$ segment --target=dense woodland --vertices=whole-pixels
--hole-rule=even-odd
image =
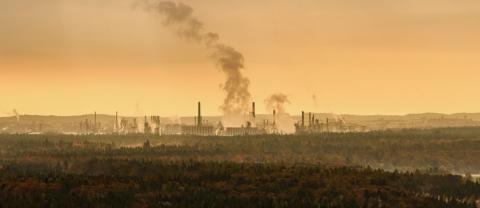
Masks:
[[[333,133],[317,135],[276,135],[232,137],[157,136],[127,135],[0,135],[0,207],[210,207],[474,207],[480,196],[480,186],[472,177],[464,177],[450,174],[480,173],[480,128],[469,128],[413,129],[359,133]]]
[[[318,135],[277,135],[230,137],[151,136],[139,135],[84,135],[80,136],[60,135],[0,135],[0,162],[27,158],[31,160],[37,160],[56,162],[60,160],[85,158],[94,155],[99,157],[140,158],[196,159],[200,160],[217,161],[252,162],[269,162],[325,164],[356,166],[367,166],[389,170],[406,170],[413,171],[417,169],[436,169],[456,174],[475,173],[480,173],[480,127],[469,127],[467,128],[453,128],[417,130],[413,129],[359,133],[334,133]],[[143,147],[147,140],[150,144],[150,148]]]
[[[67,174],[56,168],[45,168],[14,164],[5,166],[0,175],[0,193],[1,205],[7,207],[186,207],[475,207],[475,201],[480,195],[480,184],[469,181],[457,176],[444,176],[423,174],[418,172],[412,173],[386,172],[379,170],[342,167],[309,166],[303,165],[289,166],[278,164],[264,164],[221,162],[206,162],[190,161],[174,162],[143,160],[92,159],[87,162],[75,173]]]

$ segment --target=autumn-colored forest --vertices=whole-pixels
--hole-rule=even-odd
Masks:
[[[0,207],[476,207],[480,194],[480,185],[475,179],[475,173],[480,173],[480,128],[412,129],[358,133],[332,133],[316,135],[280,135],[233,137],[150,136],[141,135],[0,135]]]

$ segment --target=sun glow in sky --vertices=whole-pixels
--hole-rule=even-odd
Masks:
[[[398,114],[428,112],[480,112],[480,99],[478,95],[480,71],[480,0],[254,0],[234,1],[206,0],[200,1],[182,0],[196,10],[194,14],[205,23],[205,27],[220,34],[223,41],[243,53],[246,65],[244,72],[251,82],[250,90],[261,114],[264,99],[273,93],[282,92],[290,96],[291,103],[286,110],[296,115],[300,110],[360,114]],[[201,45],[179,39],[172,31],[162,26],[160,17],[131,8],[133,0],[51,0],[47,1],[25,0],[5,0],[0,2],[0,115],[8,115],[14,107],[22,114],[45,114],[68,115],[96,112],[112,114],[117,110],[124,114],[194,115],[197,101],[203,101],[205,114],[217,115],[224,96],[220,85],[224,80],[223,75],[208,58],[208,54]],[[312,98],[314,94],[317,99],[317,106]]]

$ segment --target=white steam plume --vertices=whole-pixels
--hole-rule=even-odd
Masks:
[[[287,95],[286,95],[282,93],[277,93],[270,95],[265,101],[266,107],[268,111],[276,110],[277,113],[285,113],[285,105],[291,103]]]
[[[291,103],[287,95],[286,95],[282,93],[277,93],[270,95],[265,101],[267,111],[273,112],[271,111],[275,110],[276,112],[275,119],[275,123],[279,133],[293,133],[295,132],[294,125],[294,121],[290,116],[285,110],[285,105]]]
[[[20,116],[17,110],[15,109],[13,109],[13,112],[16,118],[17,123],[21,122],[20,121]]]

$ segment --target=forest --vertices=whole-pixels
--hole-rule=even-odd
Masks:
[[[475,177],[480,171],[480,128],[474,127],[454,128],[388,130],[359,133],[329,133],[314,135],[272,135],[229,137],[167,136],[141,135],[42,135],[6,134],[0,135],[0,207],[476,207],[480,196],[480,185]]]

